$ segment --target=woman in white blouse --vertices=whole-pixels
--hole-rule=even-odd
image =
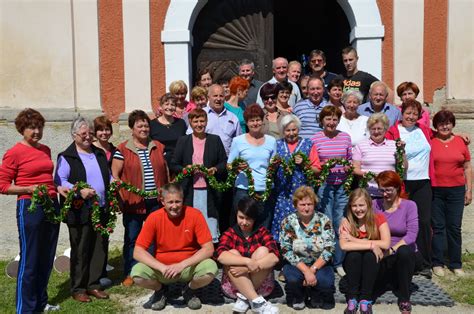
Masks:
[[[363,140],[369,138],[369,133],[367,129],[367,123],[368,117],[357,114],[357,110],[358,106],[362,103],[363,96],[359,91],[353,90],[347,90],[343,95],[341,100],[344,105],[345,110],[343,114],[337,127],[338,130],[348,133],[351,137],[352,145],[353,147]]]

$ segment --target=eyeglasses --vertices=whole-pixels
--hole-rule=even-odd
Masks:
[[[270,95],[262,97],[263,101],[267,101],[271,99],[272,100],[276,100],[277,96],[273,95]]]
[[[390,194],[394,193],[396,190],[397,189],[393,187],[390,187],[386,188],[379,188],[378,191],[383,194],[385,193]]]

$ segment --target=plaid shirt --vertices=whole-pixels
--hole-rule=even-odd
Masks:
[[[238,251],[243,257],[251,257],[255,250],[262,246],[267,247],[270,253],[274,253],[280,259],[280,254],[276,242],[269,231],[265,227],[261,226],[256,230],[246,239],[238,226],[237,225],[230,228],[222,234],[219,244],[216,251],[216,257],[220,256],[221,253],[234,249]]]

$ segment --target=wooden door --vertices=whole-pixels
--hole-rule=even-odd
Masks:
[[[198,69],[209,68],[214,71],[214,81],[223,76],[233,76],[238,74],[238,64],[241,59],[251,59],[255,64],[256,78],[265,81],[272,77],[271,64],[273,57],[273,0],[209,0],[197,17],[193,30],[193,73],[195,74]]]

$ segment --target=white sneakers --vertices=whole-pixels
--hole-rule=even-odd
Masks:
[[[246,297],[239,293],[237,293],[237,299],[232,309],[233,312],[241,313],[245,313],[250,307],[250,305],[248,300]]]
[[[440,266],[436,266],[432,268],[433,273],[437,276],[440,277],[444,277],[445,275],[445,273],[443,267]]]
[[[279,308],[266,301],[261,295],[250,303],[246,297],[239,293],[237,293],[237,299],[232,309],[233,312],[241,313],[245,313],[250,307],[253,313],[262,314],[275,314],[279,313]]]
[[[466,274],[463,270],[464,269],[459,268],[461,269],[453,269],[454,274],[459,277],[463,277],[467,275]]]

